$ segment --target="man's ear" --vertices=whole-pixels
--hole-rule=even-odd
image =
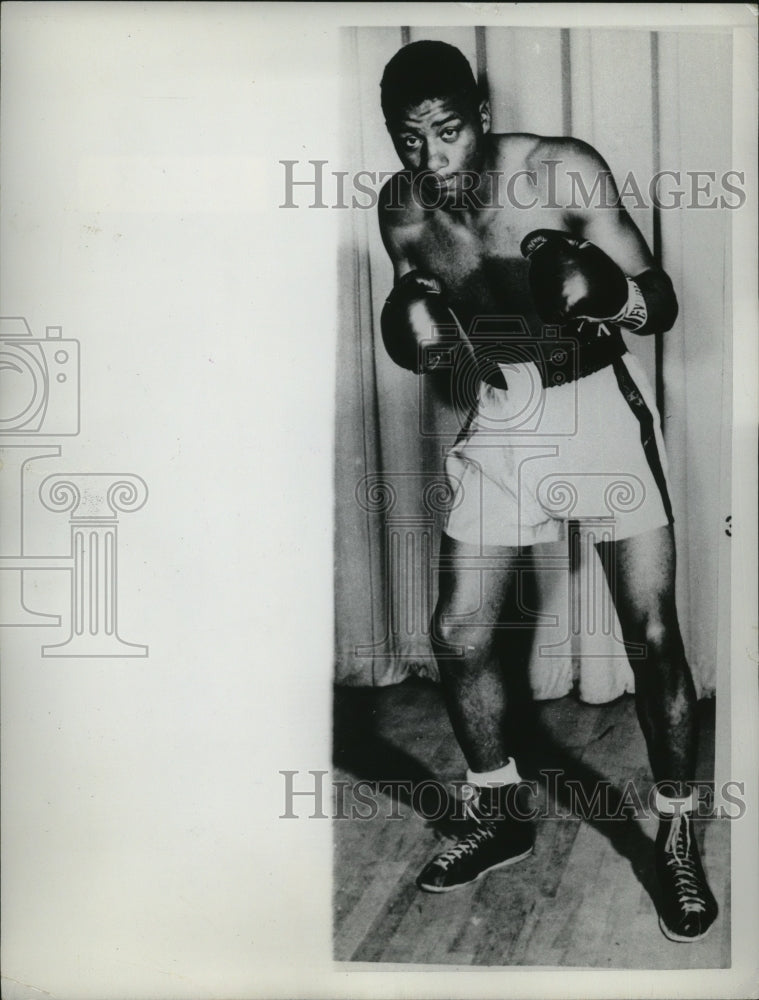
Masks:
[[[489,132],[491,127],[491,113],[488,99],[480,102],[479,109],[479,113],[482,129],[484,133]]]

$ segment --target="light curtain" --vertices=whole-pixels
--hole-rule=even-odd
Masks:
[[[339,263],[339,324],[337,365],[335,550],[336,678],[339,683],[381,685],[399,682],[411,673],[437,677],[429,640],[429,619],[436,597],[436,561],[446,496],[441,462],[459,427],[455,415],[438,403],[426,381],[399,369],[386,356],[379,332],[379,314],[392,282],[392,268],[380,240],[375,207],[344,210]],[[711,171],[718,177],[730,168],[731,43],[729,34],[624,30],[349,28],[343,34],[344,171],[391,172],[399,168],[379,108],[379,83],[384,65],[403,42],[435,37],[459,46],[490,93],[494,131],[529,131],[547,135],[572,134],[593,144],[607,160],[619,184],[632,174],[644,191],[655,171],[679,171],[682,188],[691,182],[686,172]],[[661,338],[625,338],[657,389],[668,450],[678,549],[677,600],[687,652],[700,694],[715,692],[717,664],[727,666],[729,594],[730,414],[729,209],[639,206],[634,193],[624,203],[673,280],[681,307],[676,327]],[[633,689],[633,676],[620,641],[620,631],[590,535],[573,533],[569,541],[541,548],[538,584],[539,618],[529,675],[536,698],[559,697],[577,683],[583,700],[602,703]]]

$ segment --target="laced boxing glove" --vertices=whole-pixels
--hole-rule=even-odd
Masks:
[[[418,271],[411,271],[403,276],[394,286],[384,306],[381,316],[381,327],[384,344],[389,355],[396,364],[418,374],[430,373],[444,361],[450,362],[457,351],[464,350],[471,357],[472,350],[446,300],[441,283],[435,278]]]
[[[600,247],[557,230],[536,230],[525,237],[521,244],[521,252],[530,262],[529,282],[537,311],[545,322],[562,324],[572,320],[613,323],[634,331],[641,328],[648,319],[646,303],[639,287]]]

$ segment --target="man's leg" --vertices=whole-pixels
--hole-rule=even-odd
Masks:
[[[697,743],[696,692],[684,652],[675,605],[675,551],[673,529],[668,525],[629,539],[597,545],[626,642],[637,646],[629,651],[635,678],[637,712],[646,741],[655,781],[668,784],[667,795],[658,797],[661,819],[657,843],[657,868],[662,889],[661,929],[673,940],[690,941],[702,937],[717,916],[717,906],[705,880],[692,830],[688,782],[694,781]]]
[[[488,772],[504,766],[513,749],[508,745],[506,672],[508,668],[509,636],[513,635],[515,648],[524,646],[523,637],[512,632],[513,625],[527,621],[524,612],[518,605],[518,594],[525,588],[518,577],[530,573],[529,556],[520,555],[520,549],[505,547],[483,549],[443,536],[440,555],[439,596],[432,623],[432,643],[438,662],[443,692],[454,731],[471,771]]]
[[[674,795],[686,796],[689,790],[686,783],[694,779],[697,741],[696,712],[697,699],[691,674],[685,657],[675,604],[675,550],[671,527],[662,527],[632,538],[597,546],[606,574],[622,629],[625,642],[643,648],[631,650],[630,660],[635,675],[637,712],[646,741],[653,774],[657,782],[667,781],[675,784]]]
[[[439,597],[432,624],[432,641],[440,672],[443,692],[453,729],[469,766],[468,779],[480,792],[471,814],[478,823],[474,831],[427,865],[417,883],[429,891],[447,891],[469,883],[488,870],[521,860],[532,851],[533,828],[517,817],[524,814],[524,798],[508,732],[507,689],[510,657],[524,657],[530,614],[519,605],[527,577],[532,575],[529,554],[512,547],[490,547],[485,550],[444,536],[441,543]]]

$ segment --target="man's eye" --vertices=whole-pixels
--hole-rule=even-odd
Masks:
[[[415,149],[419,146],[420,140],[416,137],[410,136],[406,136],[408,137],[403,137],[402,141],[405,148],[410,150]]]
[[[441,137],[445,140],[453,140],[457,137],[459,133],[459,129],[456,127],[448,127],[441,131]]]

